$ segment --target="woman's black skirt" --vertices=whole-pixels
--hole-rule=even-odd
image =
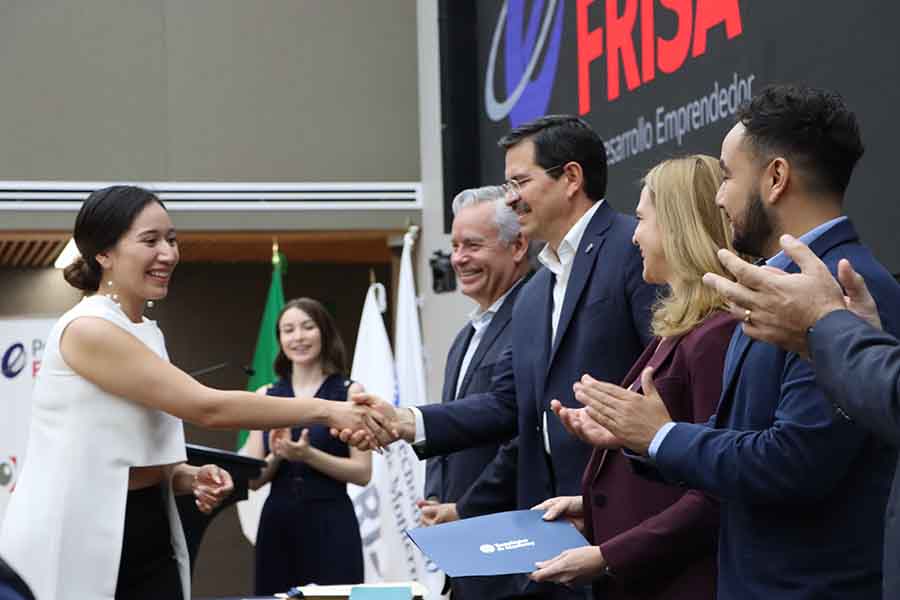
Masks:
[[[115,599],[120,600],[158,600],[162,599],[183,600],[182,589],[178,565],[171,542],[171,534],[164,488],[160,485],[128,491],[122,550]]]

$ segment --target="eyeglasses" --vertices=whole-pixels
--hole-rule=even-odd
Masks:
[[[521,178],[508,180],[500,186],[508,202],[514,203],[521,200],[521,193],[523,186],[535,178],[535,174]],[[554,171],[562,168],[569,163],[565,162],[543,170],[542,173],[549,174]]]

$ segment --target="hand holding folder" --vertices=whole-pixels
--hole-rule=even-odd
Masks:
[[[543,511],[531,510],[517,510],[476,517],[430,527],[407,530],[407,534],[423,553],[433,560],[438,567],[451,577],[504,575],[509,574],[530,573],[534,571],[536,562],[550,559],[569,549],[588,545],[587,540],[567,521],[543,521]]]

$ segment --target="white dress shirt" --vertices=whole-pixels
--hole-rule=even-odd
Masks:
[[[543,247],[537,259],[552,272],[555,277],[555,281],[552,293],[553,303],[551,322],[551,334],[550,347],[552,348],[555,341],[566,292],[575,257],[585,230],[604,199],[597,202],[575,223],[562,240],[556,252],[548,243]],[[551,453],[548,429],[548,420],[547,411],[543,411],[542,420],[542,425],[544,448],[547,454]]]
[[[565,295],[575,256],[587,225],[603,202],[602,198],[592,206],[571,228],[560,243],[558,250],[554,251],[550,244],[545,244],[537,259],[552,272],[555,277],[553,296],[551,348],[555,340],[562,308],[564,303]]]
[[[472,359],[480,344],[487,329],[508,295],[518,284],[517,282],[499,298],[486,310],[482,310],[477,306],[469,315],[470,326],[475,330],[470,340],[461,364],[454,393],[454,398],[458,397],[461,385],[465,377]]]

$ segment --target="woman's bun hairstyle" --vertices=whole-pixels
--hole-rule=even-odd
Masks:
[[[99,288],[101,274],[99,270],[95,270],[90,267],[83,257],[78,256],[67,266],[63,269],[63,275],[66,281],[75,288],[86,292],[97,291]]]

